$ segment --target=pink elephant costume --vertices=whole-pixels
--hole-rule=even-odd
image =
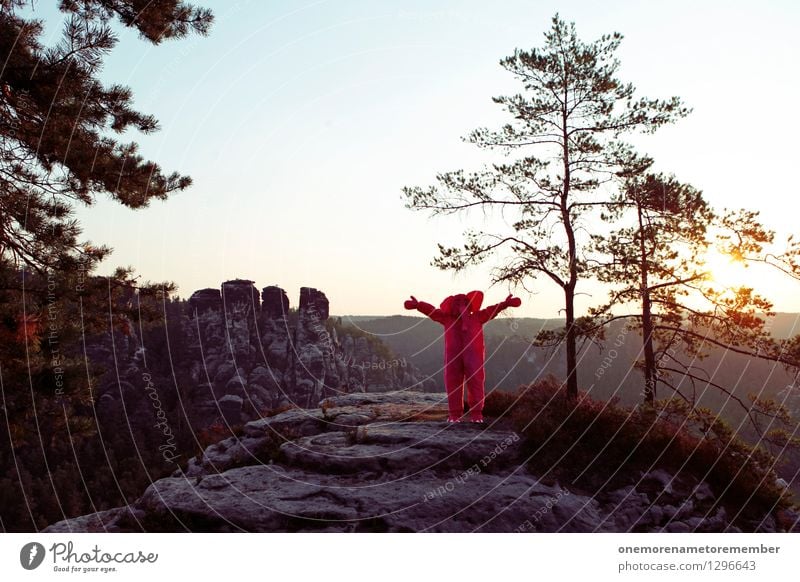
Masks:
[[[483,324],[496,317],[504,308],[521,306],[521,300],[510,295],[503,302],[481,309],[484,294],[480,291],[472,291],[466,294],[452,295],[443,300],[438,309],[428,303],[416,300],[413,296],[404,303],[406,309],[416,309],[445,327],[445,356],[444,379],[448,398],[449,422],[458,422],[463,413],[463,388],[465,381],[467,388],[467,399],[471,422],[483,422],[484,389],[485,377],[484,364],[485,352],[483,330]]]

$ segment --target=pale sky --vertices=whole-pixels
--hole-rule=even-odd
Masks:
[[[614,30],[623,33],[621,78],[635,84],[640,95],[654,97],[680,96],[694,111],[688,118],[635,143],[664,169],[699,188],[715,206],[759,208],[764,221],[783,235],[797,229],[798,189],[795,181],[800,85],[796,72],[800,46],[800,9],[796,2],[720,2],[674,1],[669,3],[505,0],[223,1],[194,0],[213,9],[217,19],[209,37],[194,37],[153,47],[126,31],[104,67],[103,78],[132,87],[137,108],[159,118],[162,130],[150,137],[134,136],[146,156],[194,178],[192,188],[137,212],[106,201],[78,212],[86,238],[111,245],[116,250],[104,268],[132,264],[144,279],[176,281],[181,296],[235,277],[253,279],[259,289],[272,283],[284,287],[295,306],[301,285],[322,289],[330,299],[332,314],[384,314],[403,313],[402,302],[409,294],[437,303],[450,293],[484,288],[490,303],[505,297],[507,288],[489,288],[485,269],[455,277],[430,266],[438,242],[456,244],[466,224],[453,217],[433,218],[404,208],[401,187],[430,184],[437,172],[461,168],[477,169],[485,158],[481,151],[460,139],[472,129],[506,120],[490,97],[519,90],[515,81],[497,62],[515,50],[541,46],[553,13],[576,22],[579,36],[587,41]],[[556,317],[562,301],[556,286],[543,279],[528,285],[536,294],[523,293],[519,316]],[[800,283],[767,274],[755,274],[780,311],[800,311]],[[602,299],[598,288],[585,287],[584,304]]]

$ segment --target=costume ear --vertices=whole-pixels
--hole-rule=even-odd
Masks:
[[[454,296],[452,295],[446,298],[442,301],[440,305],[440,309],[444,312],[450,314],[451,312],[451,305],[454,298]]]
[[[484,296],[483,291],[475,290],[467,293],[467,297],[469,301],[472,313],[479,311],[481,307]]]

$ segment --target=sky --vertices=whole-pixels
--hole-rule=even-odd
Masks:
[[[526,290],[490,285],[487,267],[455,275],[430,265],[439,243],[456,245],[473,218],[432,217],[404,208],[402,186],[431,185],[438,171],[480,168],[486,154],[460,139],[474,128],[505,122],[503,111],[490,98],[518,91],[517,82],[498,63],[515,50],[540,46],[554,12],[574,22],[583,41],[614,31],[622,33],[620,78],[636,85],[639,95],[663,98],[678,94],[693,111],[689,117],[633,143],[655,158],[658,167],[699,188],[714,206],[758,208],[765,223],[782,235],[797,231],[798,188],[792,174],[796,166],[800,83],[795,72],[800,51],[800,4],[791,1],[739,2],[674,1],[670,3],[502,0],[224,1],[194,0],[216,12],[211,34],[152,46],[124,28],[102,71],[102,79],[132,87],[137,109],[157,116],[162,130],[150,136],[133,135],[145,156],[193,178],[192,188],[136,212],[104,199],[76,211],[86,238],[115,248],[100,273],[119,265],[133,265],[144,280],[177,282],[180,297],[235,277],[253,280],[258,288],[274,284],[284,287],[295,306],[301,285],[325,291],[334,314],[388,315],[403,312],[402,302],[410,295],[436,303],[451,293],[483,288],[492,303],[514,290],[524,302],[514,315],[555,318],[563,302],[559,289],[545,279],[531,281]],[[750,269],[741,276],[765,288],[778,311],[800,311],[800,285],[776,274]],[[602,289],[588,284],[580,289],[579,308],[602,301]],[[39,2],[36,11],[47,20],[52,9]]]

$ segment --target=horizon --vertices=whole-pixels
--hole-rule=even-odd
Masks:
[[[405,208],[400,198],[402,186],[429,185],[437,172],[460,168],[475,169],[490,158],[460,138],[476,127],[496,125],[506,119],[491,97],[517,91],[517,83],[497,62],[517,49],[540,46],[554,12],[575,23],[579,36],[587,41],[615,31],[622,33],[620,78],[637,86],[637,95],[658,98],[679,95],[694,112],[676,124],[630,141],[655,158],[657,167],[699,188],[714,207],[757,207],[766,225],[783,237],[793,231],[795,201],[781,173],[769,170],[793,165],[791,139],[800,129],[796,116],[782,116],[780,125],[766,122],[758,104],[768,95],[776,110],[800,100],[800,81],[785,73],[800,46],[796,31],[800,7],[787,1],[762,6],[716,2],[700,6],[684,1],[660,10],[620,1],[598,6],[586,1],[531,3],[509,0],[489,6],[474,2],[441,1],[432,6],[417,0],[398,8],[390,2],[327,2],[262,4],[246,0],[237,3],[205,2],[217,15],[210,35],[151,46],[118,26],[120,42],[107,59],[101,77],[131,87],[137,109],[156,116],[162,129],[153,135],[131,135],[141,146],[142,154],[195,179],[191,188],[135,212],[106,199],[75,211],[86,238],[115,248],[98,273],[107,275],[116,265],[132,265],[144,280],[176,282],[180,297],[246,273],[261,286],[276,280],[293,297],[303,285],[321,289],[342,313],[387,315],[402,310],[402,302],[411,294],[436,304],[450,294],[478,288],[497,301],[512,291],[523,299],[517,315],[552,320],[563,305],[561,291],[544,278],[527,285],[531,291],[488,285],[489,264],[457,276],[430,266],[438,242],[457,244],[466,222],[448,217],[433,219]],[[777,311],[800,312],[800,298],[785,277],[755,270],[739,274],[767,289]],[[590,282],[579,287],[578,313],[603,300],[605,287]],[[38,5],[34,12],[48,21],[47,34],[57,34],[52,7]]]

